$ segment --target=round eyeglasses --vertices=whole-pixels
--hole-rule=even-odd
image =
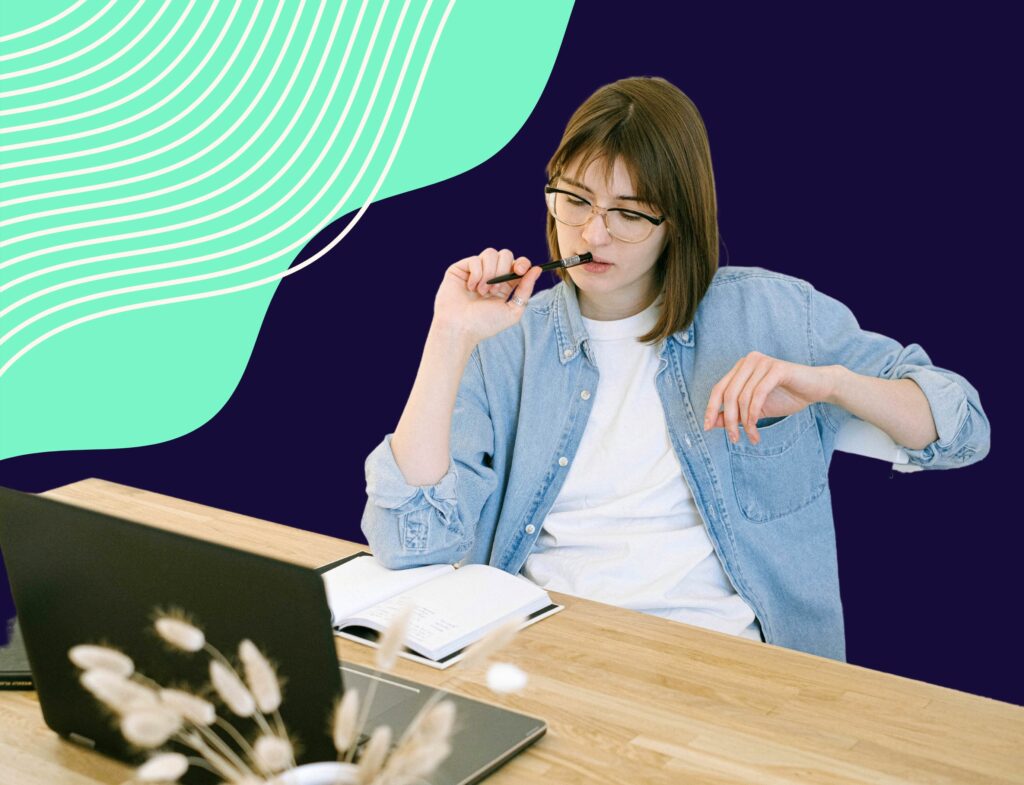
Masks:
[[[600,208],[585,198],[577,194],[550,186],[545,186],[546,202],[550,213],[559,222],[569,226],[578,227],[583,225],[596,213],[603,217],[607,231],[613,237],[624,242],[633,243],[641,242],[649,237],[655,228],[664,222],[665,216],[655,217],[639,211],[622,208]]]

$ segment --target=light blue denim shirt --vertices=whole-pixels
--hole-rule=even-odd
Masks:
[[[690,326],[661,344],[656,382],[671,440],[714,547],[736,591],[755,612],[767,642],[841,660],[846,654],[828,473],[836,432],[852,415],[838,406],[818,403],[784,419],[759,421],[760,443],[730,443],[723,428],[704,433],[701,420],[713,386],[750,350],[809,366],[840,364],[858,373],[889,379],[910,378],[920,386],[929,402],[939,438],[922,450],[907,450],[911,462],[927,469],[955,468],[981,460],[988,453],[990,429],[976,390],[962,376],[933,366],[922,348],[862,330],[849,309],[801,280],[756,268],[726,267],[718,271]],[[519,573],[573,462],[601,384],[573,285],[561,283],[532,297],[519,324],[477,345],[460,383],[452,424],[450,469],[434,486],[408,485],[395,462],[388,435],[366,460],[367,502],[361,526],[374,553],[387,567],[398,568],[441,562],[487,563],[512,573]]]

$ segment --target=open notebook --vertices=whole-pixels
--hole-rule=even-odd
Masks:
[[[523,617],[527,626],[559,611],[563,607],[553,603],[545,591],[526,579],[486,565],[468,565],[458,568],[446,563],[399,570],[388,570],[368,553],[362,552],[321,568],[335,634],[374,647],[380,634],[405,604],[412,603],[415,609],[411,618],[404,657],[437,668],[446,668],[461,659],[467,647],[510,618]]]

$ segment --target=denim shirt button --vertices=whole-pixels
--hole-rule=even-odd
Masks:
[[[525,533],[529,535],[532,535],[535,531],[536,530],[534,525],[532,524],[528,524],[525,528]]]
[[[563,456],[558,459],[558,464],[563,467],[567,465],[568,463],[568,459],[564,456]]]
[[[565,349],[563,352],[563,357],[568,358],[573,354],[571,353],[573,353],[571,349]]]
[[[591,393],[587,390],[583,390],[581,393],[581,397],[583,400],[587,400],[591,397]]]

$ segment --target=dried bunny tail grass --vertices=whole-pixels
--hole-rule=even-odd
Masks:
[[[121,732],[126,740],[138,747],[149,749],[160,746],[181,728],[181,720],[177,715],[158,705],[153,706],[133,709],[123,715],[120,725]]]
[[[359,785],[371,785],[382,770],[390,748],[393,734],[390,726],[382,725],[374,729],[360,759],[358,778]]]
[[[514,617],[502,623],[490,631],[480,640],[467,649],[467,654],[463,660],[462,667],[468,669],[479,667],[485,664],[487,660],[500,651],[512,641],[526,620],[526,617]]]
[[[167,643],[173,647],[183,651],[193,653],[202,650],[206,644],[205,634],[187,618],[186,614],[179,610],[172,610],[165,613],[159,614],[154,622],[154,627],[159,636]]]
[[[86,670],[80,677],[80,682],[84,688],[98,700],[117,714],[124,714],[135,709],[153,707],[157,706],[159,701],[157,693],[148,687],[138,684],[110,670]]]
[[[420,717],[411,731],[412,738],[418,736],[429,741],[442,741],[450,738],[454,725],[456,709],[453,700],[444,700]]]
[[[231,711],[239,717],[252,717],[256,711],[255,699],[235,672],[218,660],[214,659],[210,661],[209,671],[211,682],[215,690]]]
[[[244,639],[239,646],[239,657],[243,665],[246,681],[260,711],[266,714],[271,714],[279,708],[282,700],[281,688],[275,671],[271,664],[250,640]]]
[[[135,771],[134,779],[143,782],[175,782],[187,771],[189,764],[188,759],[180,753],[161,753],[151,757]]]
[[[455,705],[447,699],[417,717],[396,750],[391,754],[374,785],[409,785],[430,776],[451,752],[451,737],[455,716]]]
[[[255,760],[261,768],[272,773],[277,773],[289,767],[293,759],[293,751],[291,743],[287,739],[274,735],[263,734],[256,740],[254,746]]]
[[[516,693],[524,689],[528,681],[527,674],[512,663],[494,663],[488,669],[486,676],[486,683],[491,691],[500,694]]]
[[[190,732],[179,737],[181,742],[198,752],[209,767],[225,781],[236,784],[243,782],[248,777],[254,777],[253,772],[243,765],[237,766],[209,746],[203,739],[199,733]],[[263,782],[259,778],[254,778],[253,782]]]
[[[353,689],[346,689],[342,698],[336,705],[332,725],[332,738],[336,751],[340,757],[353,750],[360,728],[358,720],[359,708],[359,693]]]
[[[390,621],[388,626],[381,636],[376,657],[377,669],[387,671],[393,668],[405,641],[410,620],[415,609],[413,605],[409,603],[402,606],[394,615]]]
[[[198,726],[206,727],[212,724],[216,719],[215,707],[208,701],[187,691],[176,689],[164,688],[159,691],[159,696],[161,703],[176,713],[184,719]]]
[[[419,785],[435,771],[438,767],[451,753],[450,743],[444,742],[429,746],[422,744],[412,746],[404,752],[395,751],[373,785]]]
[[[75,666],[83,670],[99,670],[108,671],[126,678],[134,674],[134,664],[131,658],[119,651],[110,647],[95,645],[84,644],[73,646],[68,653],[69,659]]]

